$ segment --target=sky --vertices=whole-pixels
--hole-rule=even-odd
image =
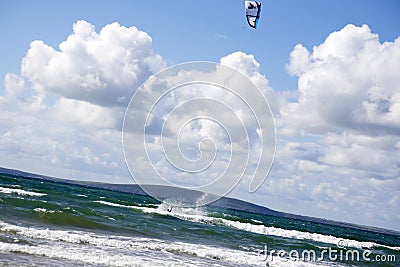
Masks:
[[[249,180],[245,180],[228,195],[281,211],[391,229],[400,230],[400,118],[400,21],[398,17],[400,6],[399,1],[318,1],[263,1],[260,21],[256,30],[249,28],[244,15],[244,1],[221,1],[0,1],[0,77],[0,166],[63,178],[118,183],[133,183],[125,162],[121,140],[123,118],[130,98],[140,85],[157,72],[173,65],[193,61],[219,62],[236,69],[247,76],[263,93],[269,102],[276,126],[276,154],[269,176],[257,191],[251,194],[247,191]],[[195,141],[212,134],[224,145],[226,140],[217,138],[221,130],[204,121],[187,133]]]

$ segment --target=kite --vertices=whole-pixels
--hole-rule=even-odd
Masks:
[[[257,27],[257,24],[260,16],[261,8],[261,3],[254,1],[245,1],[246,15],[247,21],[250,27],[255,28]]]

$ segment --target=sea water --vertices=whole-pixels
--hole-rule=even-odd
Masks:
[[[218,207],[181,208],[175,207],[169,212],[169,202],[162,203],[150,197],[90,187],[10,175],[0,175],[0,266],[400,266],[400,233],[391,231],[353,227],[335,226],[323,222],[319,223],[274,216],[270,216]]]

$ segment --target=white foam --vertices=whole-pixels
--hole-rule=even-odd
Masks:
[[[259,256],[257,252],[249,252],[189,243],[168,241],[151,238],[137,238],[121,236],[101,235],[88,232],[40,229],[19,226],[6,223],[0,221],[0,230],[4,232],[12,232],[18,235],[47,241],[56,242],[57,246],[49,246],[45,245],[31,246],[20,244],[12,244],[0,242],[0,251],[13,252],[22,252],[35,255],[41,255],[49,257],[55,257],[99,264],[125,266],[127,262],[128,264],[140,263],[141,267],[145,260],[150,261],[149,266],[153,266],[157,265],[166,266],[165,260],[170,261],[169,266],[171,266],[171,261],[181,260],[180,264],[191,266],[202,266],[209,261],[224,264],[228,263],[261,266],[265,264]],[[113,252],[114,254],[107,257],[99,254]],[[139,256],[148,251],[145,258]],[[78,245],[79,250],[75,251],[74,245]],[[119,255],[118,251],[123,251],[125,255]],[[158,255],[161,261],[154,261]],[[186,264],[188,261],[192,261],[194,265]],[[147,255],[150,251],[151,257]],[[89,251],[84,251],[86,247]]]
[[[256,225],[249,223],[245,223],[236,221],[232,221],[224,219],[221,219],[223,223],[228,226],[236,228],[242,230],[259,234],[275,236],[303,240],[311,240],[313,241],[337,245],[339,243],[349,247],[362,248],[371,248],[376,244],[372,242],[363,242],[352,240],[340,238],[334,236],[315,233],[304,232],[295,230],[290,230],[279,228],[273,227],[271,226],[267,227],[263,225]]]
[[[112,217],[105,215],[104,217],[110,220],[115,221],[116,219]]]
[[[151,258],[150,263],[148,258],[137,256],[125,255],[122,253],[114,253],[96,248],[84,249],[80,246],[67,246],[59,245],[53,246],[47,245],[29,246],[31,245],[13,244],[0,242],[0,251],[6,252],[23,253],[38,256],[36,255],[52,258],[64,259],[69,261],[73,261],[90,264],[113,266],[166,266],[164,259]]]
[[[34,211],[41,212],[46,212],[47,210],[43,208],[35,208]]]
[[[400,250],[400,247],[393,247],[373,242],[364,241],[360,241],[343,238],[330,235],[326,235],[295,230],[291,230],[274,227],[271,226],[257,225],[235,221],[228,220],[224,219],[220,219],[225,225],[236,228],[242,230],[259,234],[275,236],[303,240],[310,240],[323,243],[332,244],[336,246],[344,247],[363,248],[382,247],[393,250]]]
[[[96,201],[94,201],[92,202],[99,203],[105,205],[117,207],[129,208],[133,208],[136,209],[139,207],[137,206],[132,206],[124,205],[116,203],[100,200]]]
[[[346,247],[361,248],[384,247],[393,250],[400,250],[400,247],[392,247],[373,242],[359,241],[337,237],[330,235],[326,235],[295,230],[284,229],[271,226],[266,226],[262,224],[257,224],[247,223],[221,218],[207,216],[207,212],[203,209],[199,208],[191,208],[173,207],[169,213],[168,209],[171,205],[167,203],[162,203],[156,208],[133,206],[129,206],[103,201],[95,201],[106,205],[137,209],[147,213],[155,213],[163,215],[173,216],[185,220],[194,222],[221,225],[258,234],[303,240],[310,240],[323,243],[345,246]]]
[[[21,189],[14,188],[0,187],[0,191],[1,193],[10,194],[26,195],[33,196],[44,196],[48,194],[35,192],[30,191],[26,191]]]
[[[156,209],[146,208],[145,212],[155,212],[161,214],[174,216],[186,220],[202,223],[212,223],[218,225],[223,225],[241,230],[264,235],[305,240],[309,240],[336,245],[340,242],[348,247],[363,248],[370,248],[378,244],[371,242],[363,242],[336,237],[332,236],[294,230],[290,230],[269,226],[265,226],[262,224],[257,224],[247,223],[221,218],[210,217],[205,215],[202,213],[197,214],[193,213],[186,214],[181,212],[183,210],[168,212],[160,208]]]
[[[36,208],[33,210],[37,212],[48,213],[54,213],[57,211],[52,210],[48,210],[44,208]]]
[[[220,262],[218,260],[212,261],[199,261],[195,259],[179,256],[175,258],[162,251],[158,251],[150,256],[147,252],[143,255],[127,255],[126,253],[101,249],[96,247],[84,248],[81,246],[66,246],[62,244],[52,245],[41,245],[35,246],[10,243],[5,243],[0,241],[0,251],[6,252],[23,253],[38,256],[42,256],[54,259],[63,259],[83,263],[99,265],[114,266],[141,266],[139,267],[167,266],[230,266],[229,264]],[[283,267],[290,267],[297,266],[302,267],[325,266],[333,266],[320,263],[288,261],[275,257],[273,261],[266,261],[259,259],[256,263],[252,262],[236,263],[248,266],[260,266]]]

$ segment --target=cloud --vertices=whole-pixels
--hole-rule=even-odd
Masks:
[[[306,71],[307,68],[310,61],[310,54],[308,50],[303,46],[301,44],[297,44],[299,45],[296,45],[292,52],[290,54],[290,64],[286,66],[287,71],[292,75],[296,75],[299,76]]]
[[[349,24],[339,31],[331,33],[322,44],[314,47],[311,53],[300,44],[295,47],[290,56],[290,61],[287,67],[289,72],[298,76],[299,96],[297,100],[282,107],[280,124],[283,134],[292,135],[299,134],[305,136],[313,133],[322,155],[314,160],[319,163],[333,166],[366,171],[365,176],[389,179],[400,176],[400,167],[398,158],[400,151],[395,145],[400,139],[400,114],[399,110],[400,98],[400,76],[396,74],[396,70],[400,68],[400,38],[392,42],[379,43],[379,35],[372,33],[368,26],[357,27]]]
[[[224,34],[218,33],[219,34],[215,34],[215,37],[219,39],[226,40],[230,38],[228,36]]]
[[[314,47],[312,53],[300,44],[295,47],[290,56],[290,61],[287,66],[287,70],[298,77],[298,89],[300,93],[298,100],[282,108],[281,114],[286,117],[287,122],[286,126],[292,128],[293,132],[304,130],[316,133],[324,133],[332,131],[340,132],[344,129],[359,132],[368,132],[368,134],[391,134],[400,135],[400,77],[396,71],[400,68],[400,38],[392,42],[380,43],[378,35],[372,33],[368,26],[357,27],[353,25],[348,25],[339,31],[330,34],[322,44]]]
[[[260,64],[256,60],[253,55],[245,53],[241,51],[237,51],[221,58],[219,63],[229,66],[242,72],[254,83],[261,89],[264,91],[269,91],[272,89],[268,85],[268,81],[264,75],[260,73]]]
[[[33,83],[37,91],[55,94],[67,98],[81,100],[104,106],[118,105],[123,106],[127,104],[133,92],[153,73],[165,67],[163,59],[152,51],[152,40],[150,36],[134,27],[127,28],[116,22],[105,26],[97,33],[92,24],[82,20],[76,22],[73,26],[73,33],[59,45],[59,51],[39,40],[32,42],[28,51],[22,62],[21,73]]]
[[[28,88],[26,80],[22,77],[13,73],[6,73],[4,80],[4,84],[5,92],[4,96],[0,96],[0,104],[2,105],[3,109],[7,109],[9,111],[13,110],[13,111],[17,110],[22,109],[26,111],[34,112],[42,109],[43,107],[42,103],[43,97],[42,95],[38,95],[36,91]]]
[[[76,123],[80,125],[85,127],[100,128],[120,128],[121,126],[122,110],[115,108],[107,108],[89,103],[84,101],[76,100],[72,99],[60,98],[52,109],[53,109],[53,115],[55,120],[59,120],[65,122]]]
[[[235,69],[241,72],[249,78],[258,88],[263,94],[266,98],[271,109],[274,114],[274,116],[278,116],[279,114],[280,107],[284,105],[287,101],[287,93],[277,92],[272,89],[269,85],[269,80],[265,75],[261,73],[260,68],[260,63],[255,59],[254,55],[245,53],[241,51],[237,51],[227,55],[221,58],[220,61],[221,64],[226,65]]]

